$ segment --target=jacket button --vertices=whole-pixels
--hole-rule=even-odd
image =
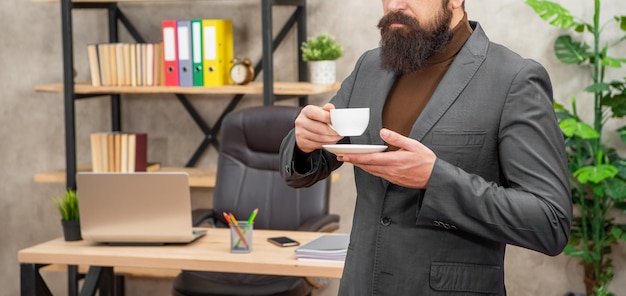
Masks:
[[[391,223],[391,218],[389,217],[382,217],[380,221],[383,226],[389,226]]]

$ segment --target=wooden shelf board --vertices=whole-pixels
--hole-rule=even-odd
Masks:
[[[227,85],[219,87],[181,87],[159,86],[144,86],[140,87],[122,86],[101,86],[97,87],[86,83],[75,83],[75,94],[88,94],[95,95],[100,94],[104,95],[111,94],[152,94],[161,93],[184,94],[257,94],[261,95],[263,92],[263,84],[260,82],[253,82],[246,85]],[[331,84],[314,84],[307,82],[274,82],[274,95],[311,95],[329,93],[338,90],[340,85],[339,83]],[[63,93],[63,85],[59,83],[53,84],[39,85],[34,88],[36,92],[46,92]]]
[[[205,188],[214,188],[216,181],[216,170],[207,168],[197,168],[175,167],[162,167],[158,170],[161,172],[187,172],[189,175],[190,187]],[[38,174],[34,176],[34,181],[40,183],[66,183],[66,171],[63,169],[57,170]],[[76,171],[92,171],[89,165],[79,165]]]
[[[157,171],[166,172],[187,172],[189,175],[190,187],[201,188],[214,188],[216,183],[216,169],[202,168],[176,167],[162,167]],[[66,174],[64,169],[60,169],[53,171],[36,174],[34,177],[34,181],[38,183],[66,183]],[[78,165],[77,171],[91,171],[91,167],[88,165]],[[334,171],[331,175],[331,182],[337,182],[340,178],[340,174]]]

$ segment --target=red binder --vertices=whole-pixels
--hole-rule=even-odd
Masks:
[[[178,52],[177,43],[177,20],[164,20],[162,23],[163,47],[164,83],[167,86],[179,86]]]

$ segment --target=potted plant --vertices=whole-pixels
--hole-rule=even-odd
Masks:
[[[62,224],[64,237],[66,241],[74,241],[82,239],[80,228],[78,201],[77,195],[75,190],[67,189],[64,197],[59,197],[52,200],[61,214],[61,222]]]
[[[570,15],[569,11],[558,4],[549,1],[533,0],[526,0],[526,4],[533,8],[538,15],[552,25],[564,29],[573,30],[574,36],[568,34],[560,36],[555,41],[554,48],[556,56],[561,62],[580,66],[581,70],[588,70],[591,80],[584,90],[588,101],[584,106],[593,106],[593,122],[587,123],[578,115],[576,98],[572,98],[570,110],[558,104],[554,104],[565,139],[567,151],[573,202],[576,208],[569,244],[564,251],[565,255],[579,258],[584,269],[584,282],[587,294],[596,296],[613,295],[607,288],[613,277],[613,265],[610,255],[618,241],[626,240],[626,225],[615,222],[613,212],[622,213],[626,208],[626,159],[617,154],[617,149],[624,151],[626,140],[626,126],[617,129],[622,141],[606,141],[607,134],[605,130],[607,119],[622,119],[626,114],[626,78],[610,81],[606,78],[611,69],[621,68],[626,62],[625,57],[612,57],[611,49],[626,39],[626,36],[610,42],[601,39],[603,31],[611,25],[616,25],[618,30],[626,31],[626,16],[616,16],[606,24],[600,24],[601,0],[593,0],[594,17],[591,22],[577,19]],[[591,40],[593,44],[588,44],[585,40]]]
[[[343,56],[343,47],[328,34],[321,34],[314,38],[310,36],[301,46],[302,57],[303,61],[308,62],[309,68],[309,78],[312,83],[325,84],[331,84],[336,82],[336,60]]]

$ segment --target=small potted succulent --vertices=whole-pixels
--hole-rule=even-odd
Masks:
[[[61,214],[61,222],[63,227],[63,231],[64,237],[66,241],[73,241],[82,240],[80,228],[80,220],[77,195],[75,190],[67,189],[64,197],[59,197],[52,200]]]
[[[308,62],[309,68],[309,78],[312,83],[323,84],[331,84],[336,82],[336,60],[343,56],[343,47],[328,34],[321,34],[314,38],[310,37],[306,42],[302,43],[301,48],[303,61]]]

